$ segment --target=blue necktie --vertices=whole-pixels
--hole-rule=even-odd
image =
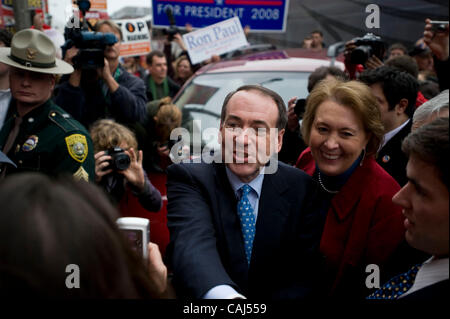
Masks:
[[[421,265],[421,264],[412,267],[408,272],[404,273],[392,278],[379,289],[367,297],[367,299],[396,299],[409,290],[412,286],[414,282],[417,273]]]
[[[253,209],[248,198],[248,195],[252,188],[246,184],[241,188],[242,192],[242,195],[238,204],[238,213],[241,223],[241,228],[243,236],[246,256],[249,265],[251,259],[253,242],[255,235],[255,218],[253,213]]]

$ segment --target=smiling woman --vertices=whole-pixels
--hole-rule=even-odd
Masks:
[[[374,157],[383,135],[383,128],[376,100],[367,86],[356,81],[344,82],[333,80],[325,80],[314,89],[308,98],[305,115],[302,124],[302,132],[306,143],[310,146],[300,156],[297,166],[311,175],[321,186],[322,205],[320,209],[324,226],[319,250],[325,256],[326,274],[323,283],[331,296],[363,297],[369,294],[365,286],[365,267],[370,264],[377,264],[383,274],[385,263],[403,239],[403,218],[399,207],[392,203],[392,197],[400,188],[396,181],[376,163]]]

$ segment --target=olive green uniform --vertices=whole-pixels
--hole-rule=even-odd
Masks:
[[[75,179],[93,180],[95,176],[95,165],[92,142],[86,128],[50,100],[26,114],[23,118],[18,135],[7,156],[17,165],[16,169],[7,167],[6,176],[12,173],[30,171],[39,172],[50,175],[57,175],[63,173],[74,175]],[[0,132],[0,150],[4,148],[9,135],[15,124],[16,113],[4,125]]]

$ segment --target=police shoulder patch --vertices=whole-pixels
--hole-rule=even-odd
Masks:
[[[78,162],[83,163],[85,160],[88,154],[88,145],[87,140],[85,135],[79,134],[72,134],[72,135],[65,137],[66,145],[67,145],[68,151],[71,157]]]

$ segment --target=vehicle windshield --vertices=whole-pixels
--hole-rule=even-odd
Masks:
[[[183,127],[188,129],[191,134],[195,131],[203,133],[206,128],[214,128],[219,129],[221,111],[223,102],[227,94],[232,91],[243,85],[254,84],[258,84],[277,92],[283,99],[286,105],[291,98],[295,96],[299,98],[306,98],[308,94],[307,87],[309,72],[295,72],[266,71],[262,72],[247,72],[204,74],[194,78],[192,82],[188,84],[174,102],[182,111],[183,115]],[[202,146],[216,142],[218,137],[209,135],[211,136],[202,136]],[[199,121],[194,124],[194,120]],[[218,144],[213,147],[218,147]]]

